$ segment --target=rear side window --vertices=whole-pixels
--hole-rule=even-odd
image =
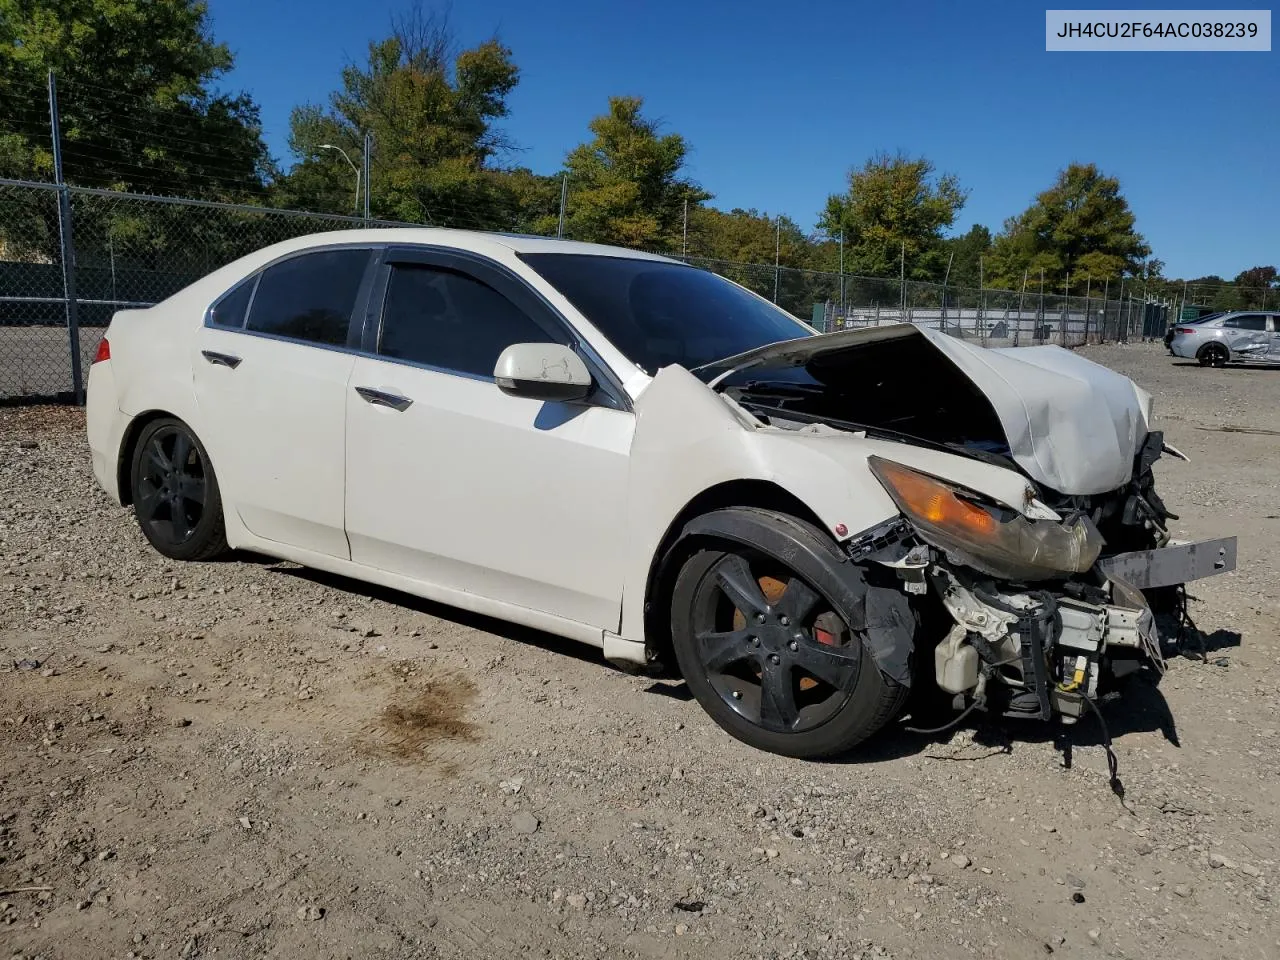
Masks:
[[[378,354],[460,373],[491,377],[499,355],[511,344],[531,342],[569,342],[564,333],[551,334],[499,292],[479,280],[461,272],[417,264],[393,267],[384,307]]]
[[[344,346],[347,342],[349,324],[371,251],[358,249],[340,249],[304,254],[269,267],[261,275],[248,317],[247,329],[323,345]]]
[[[255,276],[242,283],[220,299],[212,308],[210,316],[212,323],[218,326],[233,328],[240,328],[244,326],[246,312],[249,304],[257,277]]]
[[[1266,317],[1259,315],[1244,316],[1228,318],[1222,322],[1222,327],[1227,328],[1232,328],[1256,331],[1265,331],[1266,327]]]

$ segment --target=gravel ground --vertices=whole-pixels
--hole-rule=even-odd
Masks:
[[[1086,348],[1086,354],[1132,376],[1155,394],[1158,423],[1193,462],[1161,461],[1158,480],[1183,536],[1240,535],[1240,570],[1195,586],[1192,613],[1207,635],[1208,663],[1177,656],[1163,683],[1102,707],[1115,737],[1126,798],[1110,793],[1096,724],[1081,723],[1070,769],[1045,727],[984,721],[935,738],[891,730],[846,763],[812,764],[757,753],[718,732],[678,683],[617,672],[586,647],[254,556],[194,566],[169,563],[147,547],[128,512],[112,505],[91,480],[81,412],[70,408],[0,408],[0,954],[29,958],[188,957],[1038,957],[1276,958],[1280,943],[1274,893],[1280,851],[1280,656],[1275,555],[1280,545],[1275,459],[1280,445],[1280,380],[1272,370],[1202,370],[1173,362],[1156,344]]]

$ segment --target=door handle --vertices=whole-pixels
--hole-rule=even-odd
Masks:
[[[408,397],[371,388],[358,386],[354,389],[365,401],[371,404],[385,406],[398,411],[403,411],[409,407],[413,401]]]
[[[233,355],[207,350],[202,350],[201,352],[204,358],[210,363],[216,365],[224,365],[231,369],[235,369],[241,362],[241,357]]]

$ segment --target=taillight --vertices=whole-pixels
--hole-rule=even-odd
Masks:
[[[105,335],[99,342],[93,363],[97,363],[102,361],[109,360],[111,356],[109,343]]]
[[[1175,335],[1183,335],[1190,334],[1194,332],[1191,328],[1175,328]]]

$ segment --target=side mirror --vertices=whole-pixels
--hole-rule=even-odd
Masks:
[[[540,400],[564,402],[583,399],[592,391],[593,383],[592,378],[583,360],[569,347],[554,343],[519,343],[506,347],[495,364],[494,375],[498,388],[510,395]]]

